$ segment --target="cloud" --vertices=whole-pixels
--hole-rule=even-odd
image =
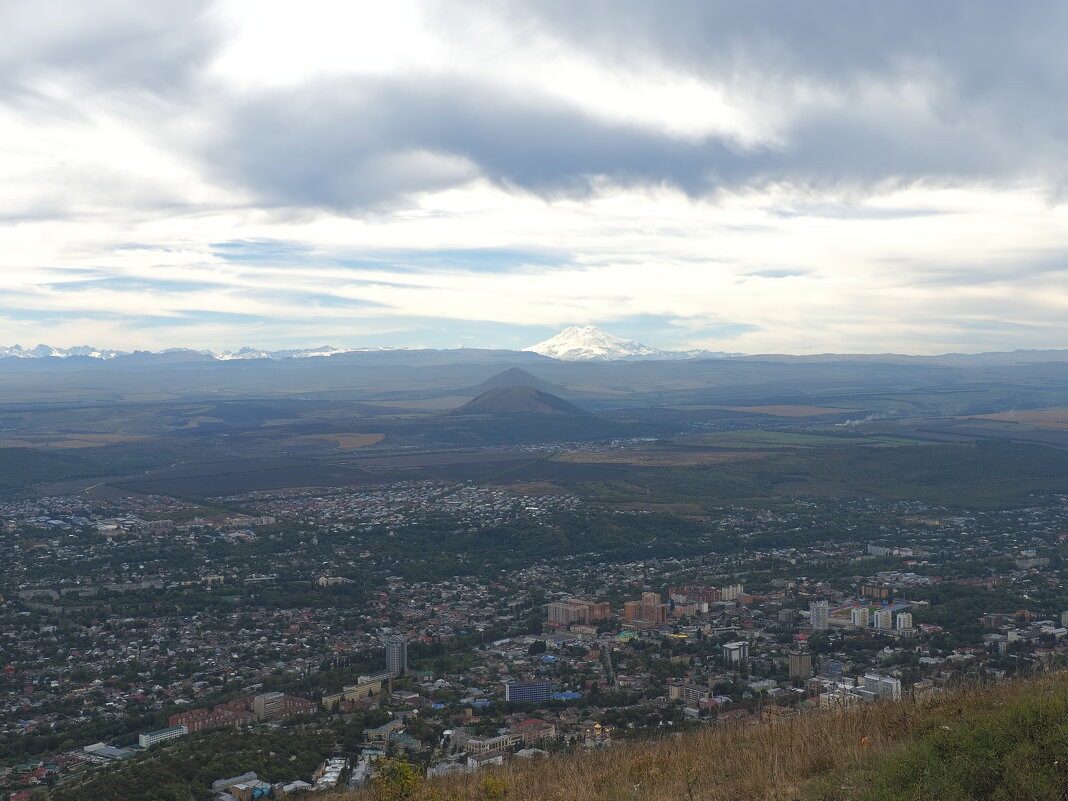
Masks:
[[[461,9],[421,3],[422,17],[404,16],[406,24],[427,26],[422,36],[398,38],[397,69],[323,56],[320,71],[306,68],[300,81],[254,83],[244,73],[238,89],[227,90],[225,70],[197,151],[213,175],[269,204],[321,207],[350,211],[403,204],[423,193],[465,185],[477,178],[551,199],[585,197],[626,187],[671,185],[693,196],[783,183],[823,191],[871,193],[902,185],[1032,182],[1055,190],[1068,176],[1068,103],[1050,102],[1060,95],[1068,58],[1048,31],[1063,29],[1068,10],[1053,2],[1037,2],[1025,11],[994,3],[897,4],[875,8],[845,2],[760,4],[667,2],[660,4],[596,1],[585,3],[474,3]],[[644,112],[658,96],[674,96],[673,104]],[[415,47],[437,51],[434,58],[420,58]]]
[[[7,102],[47,97],[47,84],[74,80],[81,89],[104,93],[132,91],[160,94],[183,89],[216,45],[215,31],[203,15],[210,5],[209,0],[186,0],[180,3],[147,4],[130,0],[98,0],[90,4],[71,0],[36,0],[32,3],[7,3],[0,5],[0,89]]]
[[[1043,0],[1019,8],[990,2],[859,4],[839,0],[814,4],[603,0],[541,2],[402,0],[381,6],[313,0],[299,8],[281,0],[219,0],[148,7],[123,0],[42,2],[0,6],[0,307],[6,340],[31,330],[120,348],[140,339],[218,348],[315,340],[354,345],[381,332],[400,341],[448,344],[486,339],[526,345],[569,321],[620,325],[621,335],[663,337],[673,345],[735,350],[967,350],[970,342],[1028,348],[1067,342],[1068,207],[1056,205],[1068,162],[1068,109],[1063,88],[1068,52],[1059,42],[1068,8]]]

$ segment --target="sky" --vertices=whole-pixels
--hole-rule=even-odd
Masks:
[[[0,345],[84,345],[122,349],[359,346],[520,348],[570,325],[592,325],[658,347],[757,353],[988,351],[1068,347],[1068,90],[1068,4],[1046,0],[946,0],[927,2],[644,0],[285,1],[279,0],[39,0],[0,3]]]

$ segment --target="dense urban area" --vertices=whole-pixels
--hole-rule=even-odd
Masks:
[[[962,678],[995,680],[1063,664],[1068,650],[1068,568],[1059,555],[1068,532],[1068,507],[1060,496],[1036,497],[1034,506],[1008,511],[966,511],[918,503],[843,499],[798,499],[763,508],[729,507],[686,519],[654,512],[607,510],[565,493],[529,495],[471,483],[408,481],[369,488],[271,491],[222,498],[210,505],[163,496],[29,497],[0,504],[3,570],[0,783],[10,798],[253,799],[360,786],[398,754],[433,776],[559,751],[606,748],[630,738],[706,725],[754,725],[818,710],[938,692]]]

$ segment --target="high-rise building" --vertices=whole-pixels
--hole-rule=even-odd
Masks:
[[[312,714],[317,710],[317,705],[313,702],[303,698],[287,695],[280,692],[271,692],[255,696],[252,700],[252,711],[259,720],[277,720],[297,715]]]
[[[546,682],[527,682],[523,683],[513,682],[505,682],[505,701],[517,701],[538,703],[548,701],[550,694],[550,685]]]
[[[876,611],[874,617],[874,624],[875,628],[883,630],[889,630],[893,628],[893,612],[889,609],[881,609]]]
[[[789,655],[789,677],[805,680],[813,676],[811,652],[805,650],[792,650]]]
[[[866,606],[860,606],[854,608],[851,613],[851,621],[853,626],[860,628],[867,628],[870,624],[870,609]]]
[[[720,599],[724,601],[728,601],[737,599],[739,595],[743,594],[744,590],[742,584],[736,584],[734,585],[727,585],[720,590]]]
[[[281,717],[283,707],[285,698],[285,694],[278,692],[271,692],[256,696],[253,701],[253,710],[257,718],[260,720],[276,719]]]
[[[386,661],[387,669],[391,677],[399,677],[404,673],[407,667],[407,639],[401,636],[392,636],[387,640],[386,647]]]
[[[668,589],[668,598],[677,603],[713,603],[721,600],[720,590],[713,586],[692,584],[673,587]]]
[[[662,603],[658,593],[647,592],[642,594],[641,601],[627,601],[624,606],[624,619],[631,621],[641,621],[654,624],[666,623],[667,617],[667,604]]]
[[[1060,623],[1061,627],[1068,628],[1068,611],[1063,611],[1060,616]]]
[[[902,612],[897,615],[896,622],[896,629],[899,631],[907,630],[912,628],[912,613]]]
[[[570,599],[562,602],[552,602],[548,604],[548,622],[553,625],[561,626],[576,623],[589,624],[596,621],[610,618],[611,610],[609,603],[574,599]]]
[[[901,683],[899,679],[881,674],[868,673],[863,676],[863,685],[864,689],[876,694],[882,699],[896,701],[901,699]]]
[[[877,600],[889,600],[892,596],[892,589],[886,585],[871,583],[866,583],[861,586],[859,591],[861,596]]]
[[[724,653],[727,664],[734,666],[742,666],[748,661],[748,655],[749,645],[747,641],[736,641],[723,645]]]
[[[829,603],[826,601],[816,601],[811,603],[809,608],[810,614],[810,627],[815,631],[823,631],[829,629]]]
[[[844,665],[842,661],[823,655],[820,659],[820,675],[833,680],[837,681],[841,676]]]

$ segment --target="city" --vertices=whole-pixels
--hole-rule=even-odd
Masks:
[[[232,785],[199,788],[204,798],[361,785],[384,759],[402,754],[432,776],[556,752],[603,749],[650,732],[713,725],[754,725],[826,709],[937,693],[964,680],[996,681],[1065,665],[1068,652],[1068,573],[1060,555],[1068,529],[1068,504],[1055,495],[1032,507],[1005,511],[947,509],[916,502],[810,498],[761,509],[728,506],[701,516],[672,544],[658,543],[656,556],[630,556],[642,544],[627,540],[619,559],[579,546],[555,556],[520,550],[506,557],[477,550],[478,532],[541,531],[560,540],[593,526],[645,526],[654,513],[601,509],[568,494],[530,496],[491,486],[407,481],[372,489],[263,491],[220,499],[212,506],[165,496],[39,497],[0,504],[4,566],[0,630],[5,658],[1,712],[3,787],[19,800],[46,786],[59,798],[96,788],[94,778],[196,737],[315,731],[321,744],[305,774],[234,765]],[[451,558],[429,566],[422,548],[429,530],[450,540]]]

